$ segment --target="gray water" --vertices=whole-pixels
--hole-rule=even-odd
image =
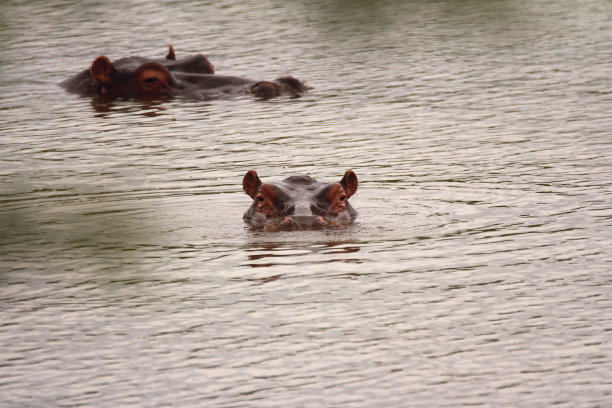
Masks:
[[[612,4],[607,0],[272,1],[67,1],[37,2],[4,0],[0,8],[0,407],[462,407],[612,407]],[[290,73],[314,87],[302,98],[253,99],[98,102],[66,93],[55,84],[88,66],[97,55],[163,57],[170,42],[179,58],[200,52],[209,56],[218,73],[268,80]],[[354,227],[331,231],[249,232],[241,216],[251,202],[241,189],[242,175],[254,168],[265,182],[300,173],[335,182],[351,167],[360,179],[359,191],[350,200],[360,214]]]

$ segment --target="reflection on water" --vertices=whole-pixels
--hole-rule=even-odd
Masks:
[[[608,404],[611,389],[610,274],[612,163],[610,159],[610,3],[606,1],[433,1],[228,2],[124,2],[109,7],[104,3],[1,2],[0,167],[0,341],[3,354],[0,406],[339,406],[489,406],[594,407]],[[207,53],[219,73],[259,79],[292,74],[315,88],[301,98],[209,100],[94,100],[65,93],[56,84],[88,65],[95,56],[155,55],[169,42],[183,55]],[[250,232],[241,217],[252,201],[242,192],[241,177],[251,168],[275,180],[302,173],[328,180],[350,167],[359,175],[359,191],[350,201],[360,214],[355,225],[338,231]]]
[[[299,240],[297,243],[292,244],[285,242],[260,242],[244,248],[249,259],[246,265],[254,268],[261,267],[269,268],[269,267],[282,265],[298,267],[301,265],[307,265],[320,263],[329,264],[330,262],[361,263],[361,259],[342,256],[359,252],[360,248],[357,242],[328,241],[321,243],[317,243],[309,244]],[[291,240],[291,234],[284,234],[283,239]],[[287,270],[290,273],[294,271]]]
[[[142,116],[154,117],[165,111],[164,102],[168,102],[163,100],[139,100],[137,106],[135,106],[131,103],[127,104],[122,104],[113,99],[105,98],[93,98],[91,101],[91,105],[94,111],[98,113],[95,117],[104,118],[109,116],[105,114],[114,113],[138,113],[144,115]]]

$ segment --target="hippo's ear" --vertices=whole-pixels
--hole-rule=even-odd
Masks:
[[[258,191],[262,184],[262,183],[257,174],[255,170],[249,170],[245,175],[243,179],[243,189],[251,198],[255,199]]]
[[[98,56],[93,62],[90,69],[91,77],[95,80],[102,84],[107,85],[112,84],[112,75],[115,70],[112,64],[109,59],[105,56]]]
[[[202,56],[204,60],[204,66],[205,66],[204,70],[206,70],[202,73],[214,74],[215,72],[214,65],[204,56]]]
[[[164,59],[171,60],[175,61],[176,59],[174,50],[172,45],[170,43],[169,45],[169,49],[168,53]]]
[[[341,185],[347,194],[347,198],[352,196],[357,190],[358,186],[358,180],[356,174],[351,170],[347,170],[344,175],[339,184]]]

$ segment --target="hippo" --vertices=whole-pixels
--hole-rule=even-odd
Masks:
[[[280,77],[273,81],[260,81],[232,76],[217,75],[212,64],[204,55],[200,54],[176,60],[174,49],[170,45],[168,54],[162,59],[153,59],[135,56],[123,58],[111,62],[106,56],[100,56],[95,59],[90,67],[59,84],[68,91],[86,96],[150,98],[181,96],[202,99],[238,95],[254,95],[258,97],[267,98],[282,95],[299,96],[309,88],[305,84],[291,76]]]
[[[261,229],[267,231],[285,231],[309,229],[336,228],[350,224],[357,217],[357,212],[347,200],[357,191],[358,181],[356,174],[351,170],[347,170],[341,180],[336,183],[320,182],[310,176],[304,175],[291,176],[279,182],[263,183],[255,170],[249,170],[243,178],[243,190],[254,200],[243,216],[244,221],[253,229]]]

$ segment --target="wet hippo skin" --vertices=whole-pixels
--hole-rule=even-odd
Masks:
[[[259,81],[245,78],[215,74],[214,66],[204,55],[198,54],[178,60],[171,45],[167,56],[162,59],[153,59],[135,56],[122,58],[111,62],[106,56],[98,56],[88,68],[59,84],[68,91],[88,96],[145,98],[150,97],[164,97],[181,96],[204,99],[237,95],[254,95],[258,97],[267,98],[282,95],[298,96],[307,90],[307,85],[290,76],[277,78],[273,81]]]
[[[351,223],[358,214],[347,200],[357,191],[358,183],[358,178],[352,170],[347,170],[339,182],[335,183],[321,182],[307,175],[292,176],[278,182],[262,183],[255,170],[249,170],[243,178],[243,189],[253,200],[251,206],[244,214],[243,218],[248,225],[254,229],[262,229],[268,231],[329,228],[337,228]]]

